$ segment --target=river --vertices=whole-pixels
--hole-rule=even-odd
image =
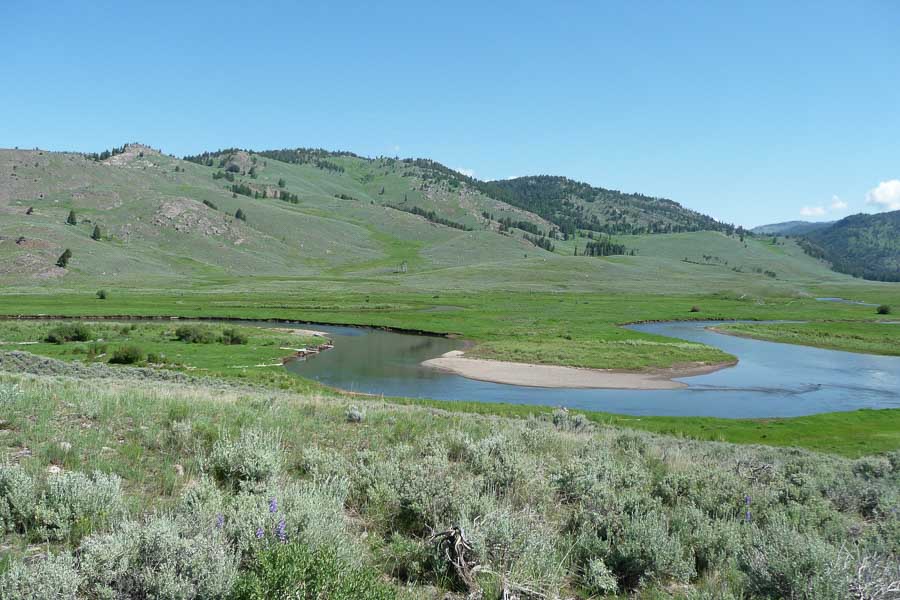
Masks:
[[[661,390],[546,389],[476,381],[422,366],[420,362],[463,347],[459,340],[352,327],[315,326],[335,339],[335,348],[307,360],[287,363],[288,371],[345,390],[390,396],[557,406],[635,415],[707,416],[738,418],[783,417],[868,408],[900,408],[900,357],[868,355],[769,342],[720,334],[706,329],[719,321],[654,323],[629,326],[633,330],[699,342],[720,348],[740,359],[738,365],[709,374],[679,379],[689,385],[685,389]]]

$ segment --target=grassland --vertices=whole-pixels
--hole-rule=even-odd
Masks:
[[[847,322],[809,322],[811,323],[771,324],[730,324],[716,328],[726,333],[770,341],[818,347],[845,351],[900,356],[900,327],[890,323],[868,322],[861,323]]]
[[[72,321],[0,321],[0,350],[22,350],[60,360],[107,363],[123,347],[136,348],[139,352],[135,361],[129,364],[174,370],[197,375],[241,379],[272,385],[290,377],[281,372],[282,359],[294,355],[298,350],[317,347],[328,340],[321,337],[302,335],[276,329],[233,325],[193,323],[81,322],[90,339],[55,343],[47,340],[53,332],[72,326]],[[180,327],[198,339],[192,342],[176,337]]]
[[[179,597],[276,598],[281,585],[302,585],[336,599],[443,598],[448,591],[462,596],[481,588],[489,598],[506,591],[530,590],[544,597],[727,598],[800,597],[843,600],[853,585],[886,586],[896,577],[897,517],[889,510],[896,505],[900,467],[896,453],[853,461],[804,451],[689,441],[594,424],[572,413],[535,414],[529,419],[512,419],[376,401],[149,379],[73,379],[20,374],[0,376],[4,419],[0,448],[16,463],[0,466],[0,482],[20,481],[19,488],[0,485],[0,501],[16,510],[3,512],[5,573],[0,573],[0,598],[91,597],[123,590],[152,597],[161,585]],[[471,548],[466,558],[474,576],[453,569],[432,532],[460,526]],[[309,548],[325,563],[300,572],[265,569],[273,554]],[[54,558],[20,562],[39,548]],[[854,553],[842,550],[848,531],[854,531]],[[278,560],[282,570],[299,558]],[[339,584],[344,579],[358,582],[350,589]]]

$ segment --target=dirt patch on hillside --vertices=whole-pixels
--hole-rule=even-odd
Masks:
[[[237,226],[232,222],[231,218],[219,213],[199,202],[188,198],[179,198],[164,201],[160,204],[153,218],[153,224],[159,227],[170,228],[183,233],[198,233],[208,237],[225,237],[233,241],[242,239]]]
[[[42,255],[26,252],[0,262],[0,275],[30,276],[39,279],[53,279],[65,275],[66,270],[56,266],[53,259],[46,255]]]

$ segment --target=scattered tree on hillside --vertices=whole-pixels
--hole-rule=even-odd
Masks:
[[[29,206],[25,213],[27,215],[32,215],[34,211],[33,207]]]
[[[253,191],[251,187],[243,183],[236,183],[231,186],[231,190],[233,194],[239,194],[244,195],[249,197],[253,196]]]
[[[540,236],[533,236],[527,233],[523,235],[524,239],[530,242],[536,246],[548,251],[552,253],[555,249],[555,247],[548,237]]]
[[[59,257],[56,263],[57,266],[63,268],[67,268],[68,263],[72,255],[71,250],[67,248]]]
[[[889,305],[883,305],[885,304],[878,306],[877,310],[877,314],[882,315],[886,315],[890,314],[892,309]]]
[[[96,297],[99,299],[103,300],[107,299],[108,295],[106,290],[105,289],[101,289],[96,292]]]
[[[91,235],[91,238],[96,241],[100,241],[102,237],[101,232],[99,225],[95,225]]]
[[[279,188],[285,188],[286,186],[286,182],[283,178],[279,178],[277,184]]]
[[[66,222],[69,225],[77,225],[77,219],[74,210],[70,210]]]
[[[239,207],[235,213],[235,218],[244,221],[246,221],[246,215]]]
[[[588,256],[601,256],[624,255],[629,253],[624,244],[615,243],[608,237],[601,237],[591,241],[586,244],[583,255]]]

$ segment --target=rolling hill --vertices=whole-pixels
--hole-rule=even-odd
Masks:
[[[801,235],[831,226],[834,222],[787,221],[787,222],[770,224],[754,227],[750,231],[755,234],[766,235]]]
[[[563,178],[531,177],[501,182],[482,182],[426,159],[367,158],[350,153],[305,149],[254,151],[230,149],[179,159],[138,143],[97,154],[0,149],[0,282],[7,286],[79,288],[93,286],[220,288],[225,285],[258,286],[304,280],[323,289],[382,289],[384,285],[411,290],[477,289],[542,290],[644,290],[648,277],[656,281],[659,291],[739,290],[743,293],[781,288],[793,294],[808,284],[845,281],[822,262],[805,255],[791,239],[773,245],[667,200],[595,188]],[[582,256],[587,244],[604,242],[624,247],[615,257]],[[73,255],[64,269],[55,263],[66,248]],[[66,224],[71,211],[76,224]]]
[[[877,214],[860,214],[849,216],[826,227],[805,233],[802,244],[812,256],[820,257],[830,262],[835,270],[866,279],[886,281],[900,281],[900,210]]]

